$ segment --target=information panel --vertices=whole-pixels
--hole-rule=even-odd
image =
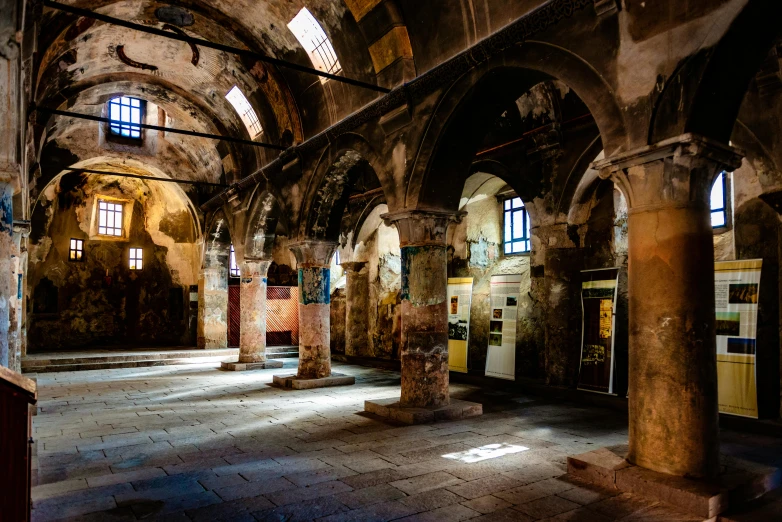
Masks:
[[[609,394],[613,393],[614,345],[615,318],[619,268],[582,271],[582,345],[578,389],[586,390]]]
[[[758,418],[757,390],[756,385],[756,342],[758,311],[759,288],[762,259],[737,261],[715,262],[716,346],[717,360],[719,412],[748,417]]]
[[[449,317],[448,331],[449,371],[468,373],[467,362],[470,313],[473,278],[448,278]]]
[[[502,379],[515,380],[515,362],[517,313],[521,275],[499,275],[491,277],[490,288],[490,320],[488,349],[485,375]]]

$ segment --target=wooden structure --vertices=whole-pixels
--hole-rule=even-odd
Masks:
[[[5,367],[0,367],[0,449],[0,484],[4,484],[0,491],[0,517],[3,521],[14,522],[30,521],[31,455],[31,414],[30,405],[37,403],[37,388],[35,382]]]

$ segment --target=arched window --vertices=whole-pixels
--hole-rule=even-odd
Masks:
[[[141,127],[137,125],[142,123],[144,107],[143,101],[135,98],[123,96],[111,99],[108,103],[109,118],[111,121],[109,128],[112,135],[141,140]]]
[[[307,8],[302,8],[300,12],[294,17],[288,25],[288,27],[309,55],[314,67],[321,71],[336,74],[341,71],[341,67],[332,44],[321,26]],[[328,78],[321,78],[321,82],[326,82]]]
[[[262,127],[255,111],[245,96],[237,86],[235,86],[224,96],[232,105],[245,125],[252,139],[256,138],[262,131]]]
[[[713,228],[721,228],[727,226],[727,176],[725,172],[721,172],[717,177],[712,187],[710,196],[711,222]]]

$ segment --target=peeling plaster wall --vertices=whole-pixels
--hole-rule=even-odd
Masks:
[[[30,262],[27,280],[30,352],[107,345],[181,345],[194,343],[188,332],[189,312],[187,297],[190,285],[196,284],[200,257],[193,217],[185,196],[170,185],[126,178],[87,176],[68,174],[47,186],[34,212],[29,251]],[[118,240],[96,235],[97,195],[128,201],[124,206],[126,239]],[[67,260],[70,238],[82,239],[84,243],[84,262],[74,262]],[[128,270],[129,247],[143,248],[143,269],[139,271]]]
[[[298,276],[296,266],[295,257],[288,247],[290,241],[288,236],[276,235],[272,249],[272,262],[267,273],[267,281],[269,286],[298,286]]]
[[[535,375],[538,371],[537,355],[542,341],[542,332],[539,322],[534,320],[537,314],[536,305],[531,296],[530,255],[502,256],[502,208],[495,195],[490,192],[497,192],[490,187],[487,193],[482,191],[474,194],[462,208],[468,214],[460,224],[449,229],[449,277],[473,277],[473,284],[468,351],[468,368],[481,373],[485,367],[488,348],[490,315],[490,282],[493,275],[521,274],[522,280],[519,290],[520,295],[516,331],[517,357],[516,375]]]
[[[401,341],[401,260],[399,236],[395,227],[389,227],[381,223],[376,230],[364,244],[364,248],[368,262],[369,282],[369,348],[371,356],[386,358],[398,358]]]

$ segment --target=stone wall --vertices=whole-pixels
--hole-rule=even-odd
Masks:
[[[80,174],[67,174],[49,185],[39,199],[34,211],[29,253],[30,259],[27,280],[30,352],[98,346],[163,345],[184,345],[194,343],[187,326],[189,322],[188,290],[190,285],[196,284],[200,259],[197,230],[188,201],[172,184],[152,183],[136,179],[87,176]],[[125,201],[124,238],[108,238],[97,234],[97,195]],[[83,240],[83,262],[69,261],[69,246],[71,238]],[[144,249],[142,270],[128,269],[130,247]]]

